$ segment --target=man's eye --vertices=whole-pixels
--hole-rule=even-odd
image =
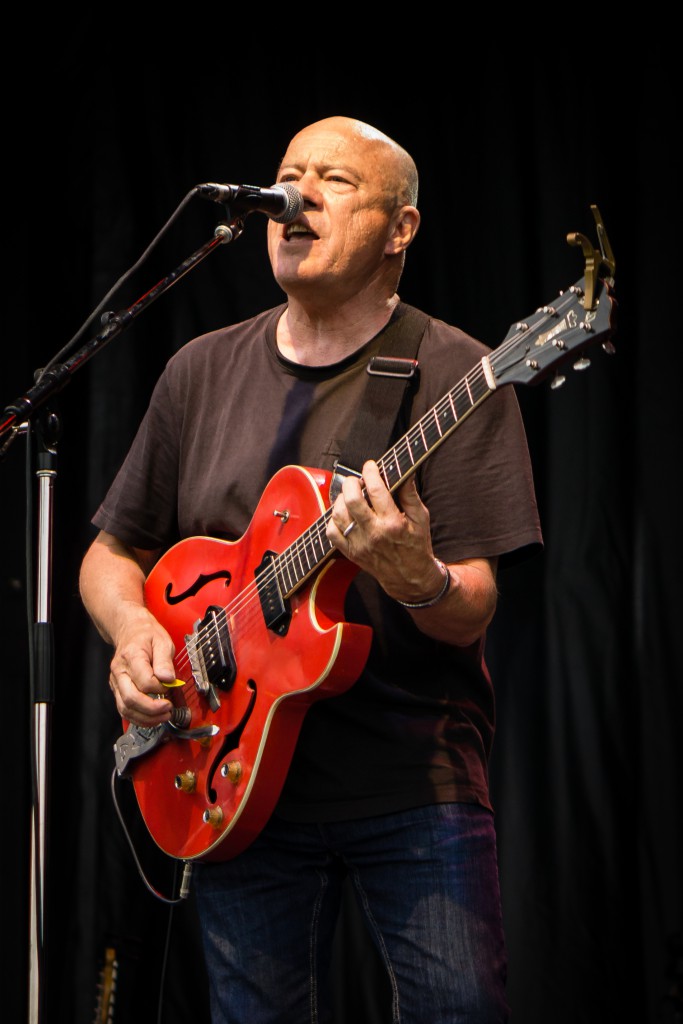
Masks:
[[[328,175],[325,180],[325,182],[333,186],[335,191],[340,190],[340,191],[355,190],[357,187],[353,181],[342,175]]]

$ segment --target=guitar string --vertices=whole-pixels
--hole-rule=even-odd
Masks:
[[[318,521],[310,527],[265,569],[258,579],[251,582],[222,609],[216,615],[215,620],[197,630],[186,642],[176,661],[179,677],[183,678],[180,672],[191,666],[191,656],[188,649],[193,653],[213,636],[220,644],[220,629],[227,624],[229,619],[234,621],[244,610],[258,612],[259,617],[262,616],[259,587],[266,587],[270,584],[277,584],[278,570],[275,563],[289,564],[291,578],[293,566],[297,586],[333,551],[333,547],[325,537],[328,550],[324,556],[313,563],[307,558],[312,544],[304,538],[317,532],[318,536],[318,546],[323,548],[324,526],[331,516],[331,509],[326,509]],[[238,626],[243,634],[249,624],[243,617]],[[304,561],[300,555],[303,551],[308,568],[304,569]]]
[[[191,666],[191,659],[187,651],[188,646],[193,652],[214,634],[220,644],[220,630],[230,619],[234,621],[243,610],[253,608],[261,615],[260,600],[255,603],[254,598],[259,595],[259,586],[277,585],[278,575],[283,579],[286,573],[295,583],[284,591],[291,594],[335,549],[324,533],[332,511],[329,507],[322,516],[280,554],[275,557],[268,568],[216,614],[215,620],[191,634],[178,658],[177,667],[183,670]],[[435,446],[447,437],[468,414],[492,392],[480,362],[444,396],[419,420],[409,430],[385,456],[378,460],[378,465],[389,487],[388,473],[391,465],[396,464],[400,474],[401,457],[407,453],[412,466],[405,476],[409,475],[416,464],[413,455],[413,448],[419,441],[424,450],[419,461],[432,451]],[[532,326],[535,334],[548,322],[559,319],[566,308],[576,301],[576,294],[571,289],[559,296],[559,302],[553,307],[540,307],[541,319]],[[532,329],[520,321],[517,331],[488,354],[489,363],[494,366]],[[467,396],[469,407],[464,414],[457,415],[458,400]],[[441,429],[439,420],[452,415],[453,421],[444,433]],[[318,546],[323,552],[321,558],[315,554],[316,536]],[[239,626],[248,628],[248,623],[242,622]]]

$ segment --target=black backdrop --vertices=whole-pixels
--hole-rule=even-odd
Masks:
[[[374,42],[333,19],[323,38],[315,15],[303,38],[282,44],[274,27],[260,25],[255,46],[212,26],[141,35],[82,18],[56,46],[43,22],[40,48],[28,28],[21,42],[24,72],[5,93],[12,174],[5,173],[8,237],[0,409],[28,389],[35,370],[60,350],[120,275],[133,264],[191,188],[202,180],[271,185],[279,157],[296,129],[322,116],[342,112],[372,122],[412,151],[421,173],[422,228],[410,253],[400,295],[496,347],[510,327],[583,275],[582,251],[566,244],[569,231],[595,236],[590,204],[599,206],[616,259],[617,355],[594,351],[591,368],[552,393],[546,386],[518,390],[529,437],[546,542],[544,555],[502,576],[500,607],[488,644],[500,718],[491,772],[510,956],[510,996],[517,1024],[637,1021],[671,1023],[683,1020],[681,658],[678,642],[681,421],[677,391],[679,247],[681,230],[678,60],[665,32],[635,30],[606,52],[602,25],[552,45],[481,42],[480,35],[439,40],[438,24],[425,46],[407,29]],[[117,958],[113,1021],[155,1021],[199,1024],[207,1019],[205,984],[191,900],[171,911],[144,889],[110,799],[113,742],[121,729],[106,684],[108,656],[78,602],[77,566],[94,533],[88,522],[131,439],[154,383],[168,356],[193,335],[250,315],[281,300],[264,254],[265,218],[253,215],[240,239],[219,249],[74,376],[55,403],[62,427],[56,466],[52,600],[56,660],[48,766],[45,991],[50,1021],[99,1021],[98,990],[108,949]],[[27,638],[34,567],[25,556],[35,529],[35,484],[24,438],[0,461],[3,679],[9,726],[5,731],[4,929],[3,1020],[27,1020],[28,950],[31,692]],[[339,1024],[384,1023],[383,984],[351,903],[340,924],[335,972]],[[221,208],[194,199],[111,307],[125,308],[212,236]],[[174,868],[149,845],[124,786],[121,792],[148,878],[161,893],[174,891]]]

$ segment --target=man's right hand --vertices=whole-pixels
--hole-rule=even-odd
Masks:
[[[80,575],[80,592],[85,607],[102,637],[115,648],[110,667],[109,682],[121,717],[141,726],[153,726],[169,719],[174,705],[165,695],[167,687],[175,681],[174,646],[169,634],[147,609],[144,600],[144,581],[158,556],[158,552],[140,550],[126,545],[113,535],[101,530],[83,558]]]
[[[173,705],[166,695],[166,686],[173,684],[175,677],[173,660],[174,648],[170,636],[145,607],[136,606],[126,615],[117,634],[115,652],[110,665],[109,683],[116,700],[117,708],[121,717],[142,726],[153,726],[169,720]]]

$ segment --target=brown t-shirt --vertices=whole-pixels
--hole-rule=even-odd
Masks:
[[[206,535],[237,541],[249,527],[266,484],[282,466],[299,465],[332,470],[367,383],[366,365],[379,348],[382,333],[342,362],[326,367],[302,367],[281,357],[276,346],[276,326],[284,305],[248,320],[192,340],[168,361],[126,460],[92,522],[138,549],[166,549],[181,538]],[[484,660],[484,643],[461,648],[431,640],[416,628],[408,612],[386,596],[375,581],[360,572],[347,590],[345,620],[372,625],[373,641],[367,665],[356,683],[345,693],[317,701],[306,714],[276,813],[297,820],[336,820],[398,810],[426,803],[458,800],[489,805],[488,768],[495,718],[493,689]],[[514,389],[505,386],[493,392],[420,466],[415,479],[429,512],[435,555],[448,562],[483,556],[523,557],[542,543],[527,443]],[[419,349],[419,384],[397,436],[424,415],[477,364],[489,349],[454,327],[431,318]],[[370,437],[368,456],[377,458],[385,453],[374,451]]]

